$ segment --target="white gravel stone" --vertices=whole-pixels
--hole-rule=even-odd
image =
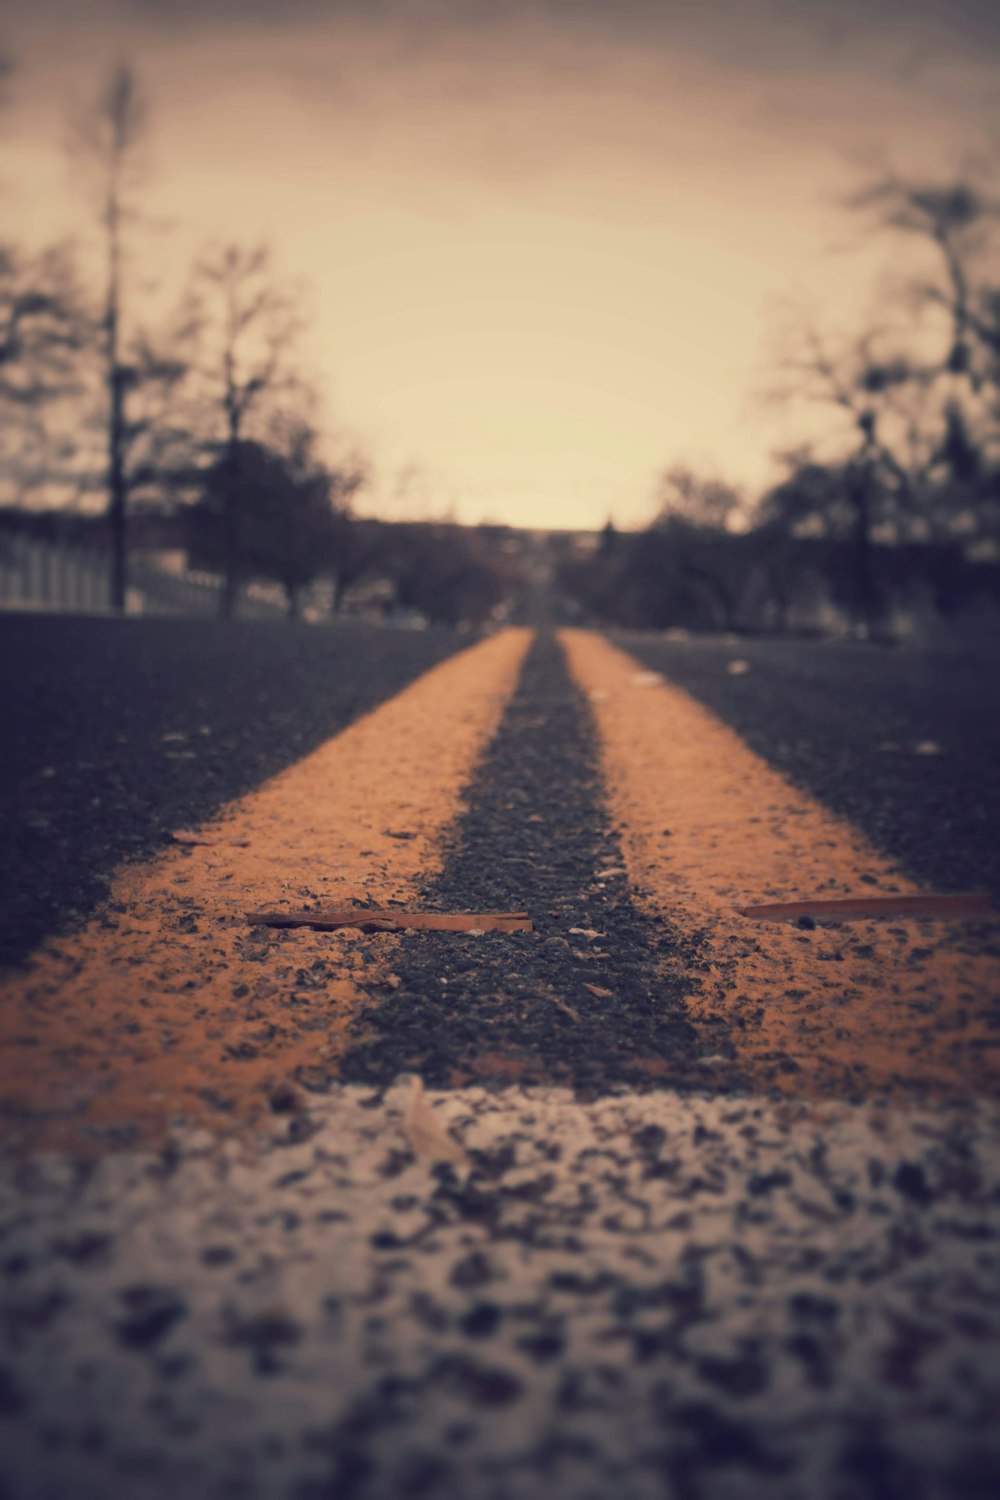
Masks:
[[[311,1138],[287,1145],[287,1134],[220,1143],[206,1131],[175,1132],[173,1167],[153,1153],[116,1151],[87,1173],[51,1154],[0,1170],[1,1404],[7,1420],[0,1471],[12,1500],[131,1499],[385,1500],[410,1494],[459,1500],[588,1500],[597,1497],[872,1497],[942,1500],[985,1495],[1000,1466],[992,1414],[999,1396],[1000,1119],[983,1104],[952,1112],[884,1111],[652,1093],[576,1103],[564,1089],[428,1092],[425,1101],[471,1156],[469,1169],[414,1159],[402,1129],[409,1085],[403,1080],[373,1107],[371,1090],[346,1087],[310,1103]]]

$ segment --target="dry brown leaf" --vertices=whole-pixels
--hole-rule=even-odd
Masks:
[[[229,847],[248,847],[248,840],[227,839],[187,830],[175,830],[170,832],[170,838],[176,843],[186,846]]]
[[[614,997],[614,992],[606,988],[587,983],[583,987],[593,995],[598,998],[607,998],[609,999]]]
[[[756,904],[739,909],[742,915],[759,920],[796,920],[804,917],[830,921],[886,917],[901,918],[987,916],[994,910],[988,893],[906,894],[889,893],[872,896],[857,896]]]
[[[402,1124],[404,1133],[415,1155],[434,1161],[446,1161],[458,1166],[469,1166],[469,1158],[463,1147],[451,1136],[438,1119],[427,1102],[424,1092],[422,1079],[417,1074],[413,1080],[410,1097],[407,1104]]]
[[[363,931],[421,930],[471,933],[476,934],[489,931],[509,932],[533,930],[530,918],[523,912],[445,913],[387,908],[339,907],[307,911],[264,910],[246,913],[246,919],[250,924],[289,928],[303,926],[323,931],[346,927],[358,928]]]
[[[581,1020],[579,1013],[570,1005],[554,992],[550,992],[548,997],[557,1008],[578,1024]]]

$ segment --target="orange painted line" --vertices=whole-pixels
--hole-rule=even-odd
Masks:
[[[992,1092],[1000,1081],[997,1035],[1000,964],[974,926],[943,926],[912,908],[889,923],[868,916],[846,931],[802,931],[786,924],[751,925],[742,913],[751,908],[800,908],[802,889],[854,905],[859,886],[881,901],[925,903],[929,897],[871,846],[862,833],[793,787],[756,755],[735,732],[679,688],[652,680],[633,659],[592,632],[567,631],[562,636],[576,680],[590,698],[601,743],[610,812],[618,828],[633,899],[681,940],[668,968],[686,989],[689,1014],[706,1032],[706,1048],[720,1029],[736,1048],[739,1069],[760,1087],[795,1094],[853,1097],[877,1092],[908,1097]]]
[[[294,765],[146,864],[120,869],[108,900],[80,932],[44,944],[26,968],[0,983],[0,1047],[7,1059],[0,1095],[14,1145],[44,1140],[59,1144],[92,1144],[94,1126],[152,1137],[177,1114],[223,1125],[265,1109],[269,1092],[305,1068],[327,1073],[365,988],[392,981],[391,962],[401,938],[390,933],[247,930],[246,912],[278,900],[293,906],[345,906],[359,898],[378,906],[412,905],[425,881],[440,867],[442,834],[461,810],[463,791],[514,687],[531,632],[510,629],[449,659]]]

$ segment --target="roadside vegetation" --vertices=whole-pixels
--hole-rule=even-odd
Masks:
[[[1000,201],[970,179],[938,184],[888,177],[859,190],[846,207],[896,255],[903,240],[917,249],[922,272],[898,279],[881,302],[881,320],[837,339],[803,318],[788,330],[770,397],[795,414],[822,412],[822,438],[782,454],[783,476],[762,495],[749,496],[711,476],[674,466],[657,483],[655,520],[642,533],[618,535],[609,524],[593,554],[565,561],[559,579],[586,616],[631,627],[774,631],[827,628],[838,620],[866,637],[892,633],[901,615],[951,618],[973,611],[996,618],[1000,602]]]
[[[121,62],[67,118],[67,148],[85,227],[81,240],[28,251],[6,237],[0,243],[0,541],[13,535],[105,552],[110,559],[109,604],[124,613],[136,555],[150,549],[185,553],[189,569],[218,578],[218,609],[226,617],[238,612],[246,589],[264,584],[281,593],[289,616],[298,616],[305,598],[334,614],[359,592],[373,613],[393,612],[420,622],[481,626],[519,584],[519,575],[488,527],[475,533],[450,522],[384,522],[356,516],[352,504],[370,481],[371,463],[363,453],[339,451],[308,363],[303,291],[281,275],[269,246],[232,241],[205,247],[170,298],[150,300],[141,272],[142,247],[158,229],[146,208],[151,183],[147,152],[154,116],[134,68]],[[2,76],[17,85],[9,63]]]
[[[125,612],[134,560],[155,534],[186,557],[186,566],[216,580],[219,612],[234,615],[250,590],[267,585],[291,616],[359,607],[424,621],[474,625],[506,617],[538,581],[539,551],[501,528],[468,528],[446,521],[381,521],[357,516],[354,505],[372,481],[371,459],[336,442],[308,364],[304,293],[283,276],[268,245],[231,240],[202,249],[173,290],[147,287],[141,272],[143,247],[159,230],[146,211],[152,180],[147,151],[155,118],[135,70],[121,62],[69,116],[67,138],[82,226],[80,242],[29,248],[0,240],[0,533],[66,537],[103,549],[110,560],[109,604]],[[893,255],[905,243],[917,272],[899,278],[880,304],[879,318],[837,337],[803,317],[787,332],[769,397],[813,435],[781,456],[781,478],[756,496],[711,475],[673,464],[655,481],[653,521],[641,532],[606,531],[546,554],[575,617],[636,628],[782,632],[849,628],[869,638],[893,634],[903,616],[995,618],[1000,604],[1000,200],[971,178],[936,184],[888,176],[859,190],[846,210]]]

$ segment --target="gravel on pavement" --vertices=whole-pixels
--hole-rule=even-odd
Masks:
[[[430,1092],[424,1105],[466,1150],[467,1166],[421,1156],[406,1128],[410,1086],[403,1081],[382,1095],[357,1085],[339,1088],[259,1137],[224,1143],[181,1126],[160,1153],[117,1153],[84,1170],[57,1156],[5,1167],[0,1175],[0,1308],[2,1312],[0,1485],[13,1500],[381,1500],[663,1500],[991,1500],[1000,1485],[996,1416],[999,1387],[1000,1121],[983,1108],[941,1114],[628,1091],[585,1103],[556,1088]]]

